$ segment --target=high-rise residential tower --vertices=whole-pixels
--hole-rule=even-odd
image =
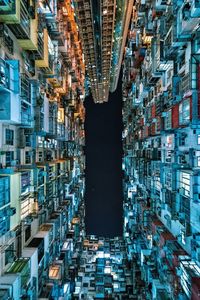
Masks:
[[[123,0],[103,0],[99,1],[95,0],[75,0],[75,9],[76,13],[83,45],[83,50],[85,58],[87,72],[89,77],[92,95],[95,102],[98,103],[108,102],[109,90],[112,92],[116,89],[119,75],[122,58],[130,20],[133,4],[133,0],[121,1]]]
[[[196,0],[73,0],[0,0],[0,300],[95,300],[99,299],[168,300],[200,300],[200,1]],[[123,236],[110,238],[86,234],[84,221],[85,211],[84,195],[85,189],[85,134],[84,130],[85,69],[89,78],[94,102],[107,102],[109,91],[115,91],[122,62],[123,72],[122,82],[123,118],[123,210],[124,217]],[[110,105],[98,106],[94,104],[95,108],[101,109]]]

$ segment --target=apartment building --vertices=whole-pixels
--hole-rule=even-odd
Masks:
[[[87,73],[89,79],[89,83],[93,99],[95,103],[103,103],[108,101],[109,91],[113,92],[116,90],[123,56],[123,52],[126,40],[133,4],[134,0],[121,1],[123,0],[107,0],[103,1],[91,0],[75,0],[74,4],[80,31],[80,35],[83,43],[83,50],[85,57]]]
[[[83,149],[84,143],[84,88],[85,68],[81,43],[74,15],[74,9],[70,1],[31,1],[20,0],[10,1],[0,1],[0,179],[0,299],[57,299],[62,295],[66,300],[70,291],[70,276],[68,268],[73,249],[81,239],[84,234],[84,225],[83,221],[84,209],[83,201],[85,184],[84,177],[85,162]]]
[[[199,68],[200,64],[199,47],[199,35],[200,1],[168,1],[156,0],[154,1],[135,1],[124,60],[123,81],[123,111],[124,129],[123,133],[124,153],[123,161],[125,202],[124,207],[125,214],[124,233],[126,237],[129,259],[138,260],[133,274],[140,274],[141,284],[137,287],[140,294],[140,299],[200,299],[199,224],[200,209],[199,202],[200,197],[199,168],[200,139],[199,128]]]

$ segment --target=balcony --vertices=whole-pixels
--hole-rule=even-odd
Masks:
[[[20,299],[21,295],[21,280],[20,275],[17,274],[10,276],[10,274],[5,274],[0,277],[0,287],[1,285],[0,292],[0,299]],[[2,286],[6,286],[6,288],[2,288]]]
[[[150,73],[150,75],[147,81],[147,85],[152,86],[154,86],[160,79],[162,75],[162,73],[160,72],[153,72],[155,73]]]
[[[40,133],[44,131],[44,114],[43,107],[38,105],[37,105],[35,109],[35,128],[36,132],[40,132]]]
[[[10,202],[10,184],[9,177],[5,176],[1,176],[0,179],[0,208],[1,208],[6,205]]]
[[[16,5],[16,12],[19,6],[19,19],[15,21],[9,21],[9,20],[6,22],[13,33],[17,39],[22,40],[31,38],[30,37],[30,33],[31,33],[30,29],[31,19],[30,21],[29,8],[26,2],[27,1],[22,0],[18,0],[20,1],[14,1]],[[36,33],[35,34],[36,36]]]
[[[180,259],[180,266],[179,271],[181,274],[181,285],[184,291],[189,299],[197,299],[199,298],[200,282],[200,270],[199,266],[195,261],[191,260],[189,256],[180,256],[179,261]]]
[[[12,1],[8,1],[13,3],[11,4],[12,3],[7,4],[7,9],[2,10],[1,8],[0,13],[0,20],[1,22],[5,22],[18,40],[19,44],[23,49],[28,50],[33,50],[37,49],[37,24],[38,24],[36,16],[36,7],[33,5],[27,5],[27,1],[21,0],[14,1],[16,0]]]
[[[164,41],[164,55],[165,59],[169,59],[170,60],[174,58],[175,58],[176,52],[178,48],[178,47],[182,46],[186,43],[187,39],[182,38],[179,36],[177,36],[177,25],[175,24],[173,24],[169,29],[167,33],[166,34]]]
[[[54,62],[54,57],[51,56],[50,61],[51,59],[51,63],[49,67],[49,72],[48,70],[46,75],[45,73],[45,78],[48,78],[48,81],[52,84],[54,88],[61,88],[61,92],[65,84],[63,84],[64,78],[63,73],[61,69],[61,63],[60,61]]]
[[[28,75],[25,73],[21,73],[20,80],[21,78],[21,89],[20,94],[21,98],[25,100],[25,101],[29,103],[31,102],[30,95],[30,83]]]
[[[191,77],[189,73],[185,74],[181,79],[181,88],[183,95],[191,91]]]
[[[191,34],[194,32],[197,27],[199,23],[199,18],[197,17],[191,17],[191,4],[189,3],[184,3],[182,7],[179,9],[177,17],[177,34],[178,38],[187,40],[191,38]]]
[[[44,238],[40,237],[34,237],[26,247],[35,248],[39,249],[38,250],[38,263],[39,263],[43,260],[44,256]]]
[[[22,171],[21,174],[21,196],[22,198],[27,197],[27,196],[30,192],[31,188],[31,172],[29,171]]]
[[[3,44],[7,49],[9,53],[13,55],[14,53],[14,44],[13,40],[10,36],[7,26],[5,24],[1,23],[0,28],[0,37],[2,37],[3,43]]]
[[[30,27],[29,36],[21,38],[18,38],[18,42],[22,49],[27,50],[37,50],[38,48],[38,19],[36,18],[30,20]]]
[[[51,38],[54,40],[58,41],[58,45],[60,46],[64,46],[65,42],[64,28],[64,24],[62,20],[62,16],[61,16],[56,19],[54,15],[52,18],[46,18],[48,30],[49,33]]]
[[[23,126],[29,126],[29,128],[32,124],[33,116],[32,118],[31,111],[31,86],[29,78],[27,74],[25,73],[21,73],[21,78],[20,76],[21,82],[20,92],[21,104],[21,122]]]
[[[4,60],[0,58],[0,92],[4,91],[8,91],[16,93],[20,92],[19,91],[19,61],[17,60]]]
[[[20,108],[19,85],[19,61],[15,60],[9,60],[3,61],[5,60],[0,59],[0,96],[1,100],[0,105],[0,120],[2,120],[6,122],[16,123],[20,123],[21,116],[20,115]]]
[[[26,258],[20,258],[22,259],[18,259],[14,262],[12,264],[8,269],[6,272],[6,274],[20,274],[21,279],[21,283],[22,287],[26,288],[27,285],[30,278],[30,260]]]
[[[26,103],[22,101],[21,104],[21,123],[23,127],[26,126],[24,127],[28,126],[26,127],[31,127],[33,119],[31,110],[31,106]]]
[[[15,0],[10,3],[6,5],[0,6],[0,22],[4,22],[10,24],[15,23],[19,23],[20,21],[20,12],[21,2],[16,0]]]
[[[36,67],[41,68],[46,68],[48,72],[49,67],[50,69],[53,67],[52,62],[51,56],[52,57],[54,53],[54,50],[52,42],[48,34],[48,33],[47,29],[44,29],[42,34],[41,34],[39,39],[40,51],[40,59],[36,59],[35,62]],[[43,56],[41,59],[41,52],[43,52]]]

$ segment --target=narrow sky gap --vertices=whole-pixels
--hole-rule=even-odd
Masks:
[[[122,161],[122,141],[121,137],[122,129],[122,102],[121,87],[119,84],[117,91],[110,95],[108,103],[100,104],[94,104],[92,97],[88,97],[85,101],[86,113],[85,129],[86,133],[86,192],[85,196],[86,204],[86,233],[101,236],[109,237],[122,236],[123,199],[122,186],[122,173],[121,169]]]

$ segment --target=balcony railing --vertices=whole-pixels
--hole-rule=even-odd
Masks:
[[[20,94],[21,98],[22,98],[28,102],[30,103],[31,99],[30,94],[30,83],[28,75],[25,73],[21,73],[21,90]]]
[[[2,38],[4,46],[8,49],[9,53],[13,54],[14,52],[14,43],[12,39],[9,34],[8,29],[5,24],[1,23],[0,26],[0,38]]]
[[[16,24],[9,25],[9,26],[11,30],[14,34],[17,39],[26,39],[30,37],[30,18],[27,5],[26,6],[26,1],[22,0],[18,0],[20,3],[20,24],[14,23]]]
[[[181,83],[181,89],[183,94],[187,92],[191,89],[191,78],[189,73],[185,74],[182,78]]]

